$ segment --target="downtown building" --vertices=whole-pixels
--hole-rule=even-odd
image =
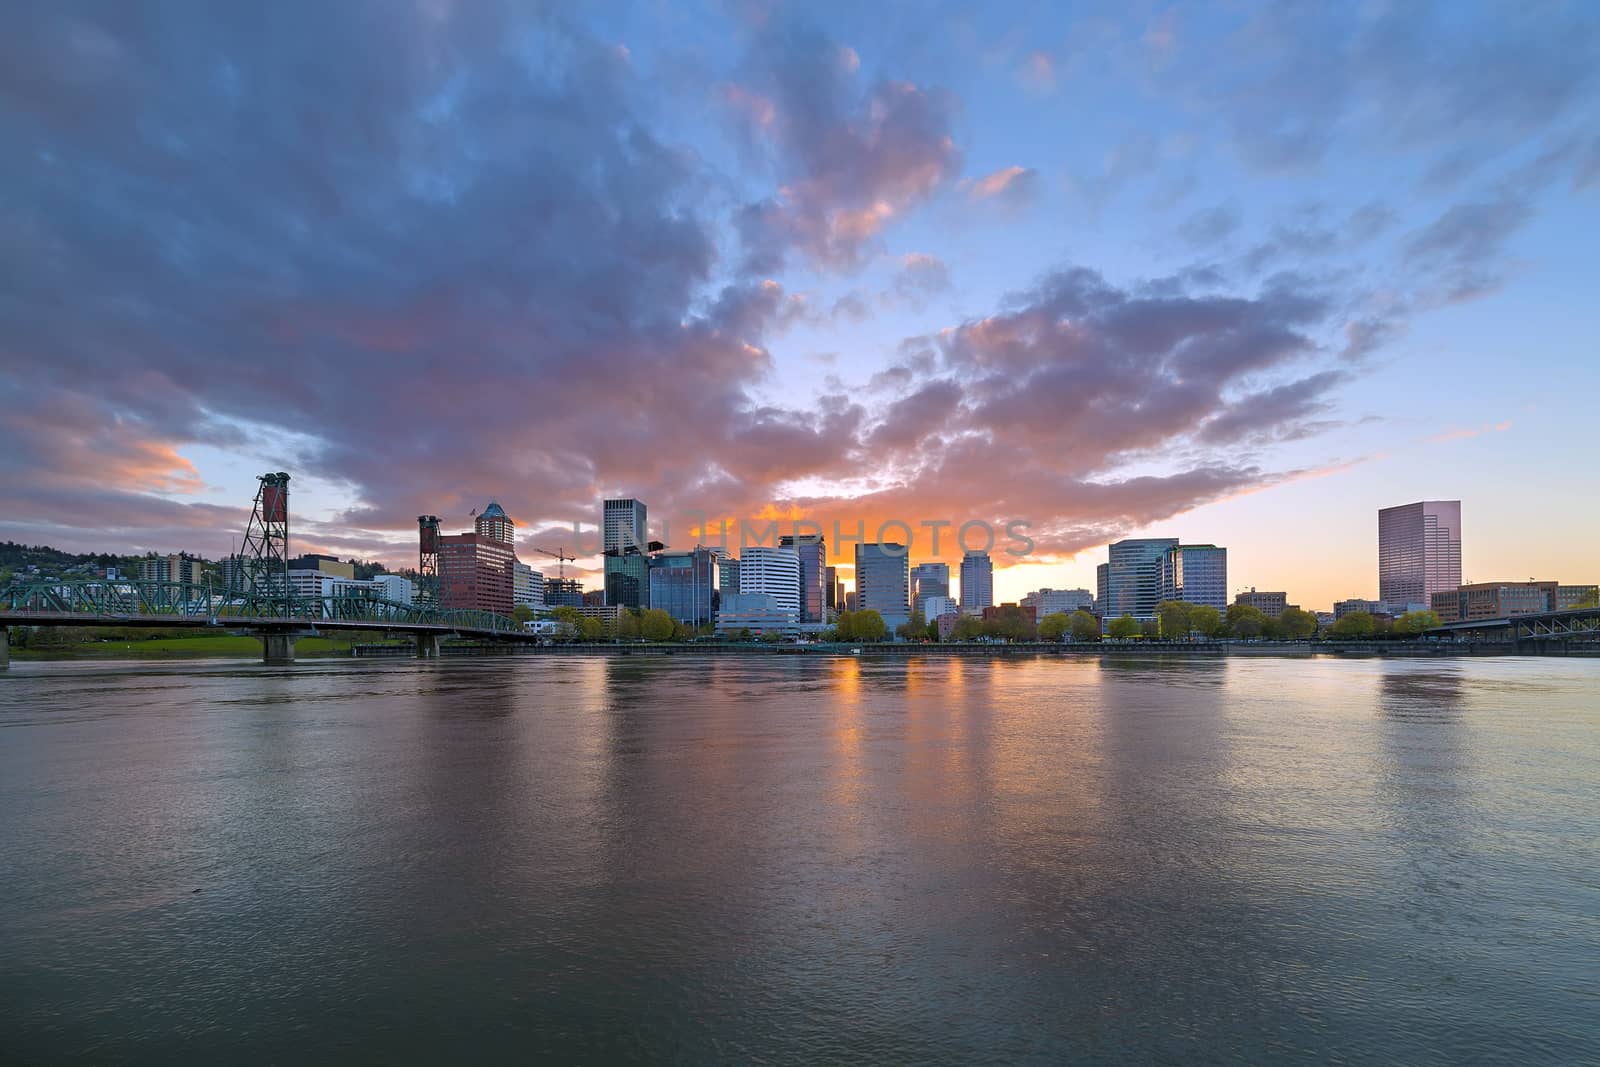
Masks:
[[[987,552],[969,552],[965,553],[960,565],[960,606],[963,614],[980,614],[984,608],[993,606],[993,563]]]
[[[1233,603],[1255,608],[1270,618],[1279,618],[1289,607],[1286,592],[1276,591],[1257,591],[1253,586],[1249,591],[1237,593]]]
[[[649,590],[649,544],[647,540],[647,509],[644,503],[631,497],[602,500],[603,595],[605,604],[642,610],[650,607]]]
[[[1378,512],[1379,585],[1378,600],[1393,605],[1429,605],[1434,594],[1456,589],[1462,584],[1462,537],[1460,500],[1448,501],[1424,501],[1383,509]]]
[[[890,635],[910,620],[909,558],[906,546],[896,543],[870,543],[855,545],[855,593],[860,611],[876,611],[882,618]]]
[[[575,578],[553,577],[546,576],[543,589],[545,609],[553,609],[559,607],[581,607],[584,603],[584,593],[580,580]]]
[[[1548,613],[1559,609],[1561,583],[1554,581],[1528,581],[1524,582],[1491,582],[1462,585],[1454,589],[1433,593],[1429,606],[1439,617],[1442,623],[1449,623],[1507,618],[1520,615]]]
[[[138,579],[144,582],[157,582],[195,584],[201,580],[203,561],[185,554],[150,556],[138,560]]]
[[[1163,561],[1168,551],[1180,544],[1176,538],[1147,538],[1143,539],[1126,539],[1108,545],[1108,561],[1097,568],[1097,599],[1103,618],[1108,620],[1128,616],[1138,619],[1154,619],[1156,606],[1162,600]]]
[[[913,615],[920,614],[926,619],[932,617],[923,602],[926,597],[950,597],[950,570],[948,564],[941,562],[920,563],[910,569],[910,591],[912,611]]]
[[[713,622],[718,602],[716,560],[712,550],[697,545],[694,550],[682,552],[661,552],[648,559],[649,603],[651,608],[663,610],[676,621],[695,626]]]
[[[773,610],[793,616],[794,623],[798,624],[801,617],[801,558],[795,547],[750,546],[743,549],[738,561],[739,593],[740,598],[757,597],[769,597]]]
[[[514,563],[513,589],[513,605],[528,607],[537,610],[545,608],[545,575],[526,564],[519,561]]]
[[[778,547],[792,549],[797,553],[800,563],[800,589],[799,622],[815,624],[826,622],[827,601],[826,578],[827,574],[825,541],[821,534],[782,535]]]
[[[1179,545],[1171,546],[1163,555],[1161,561],[1161,581],[1159,601],[1181,601],[1189,604],[1210,606],[1225,614],[1228,605],[1227,550],[1211,544],[1195,545]]]
[[[1030,607],[1034,609],[1037,618],[1041,619],[1052,614],[1070,614],[1079,610],[1093,613],[1095,605],[1095,596],[1087,589],[1056,590],[1049,588],[1043,588],[1024,596],[1019,604],[1023,607]]]
[[[438,560],[441,607],[448,610],[482,610],[510,616],[514,607],[515,577],[514,523],[497,502],[492,502],[475,519],[475,532],[439,536],[438,541]]]

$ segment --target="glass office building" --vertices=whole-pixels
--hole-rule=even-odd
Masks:
[[[979,614],[984,608],[993,606],[993,563],[988,553],[967,552],[960,565],[960,603],[962,611],[969,614]]]
[[[649,560],[649,603],[651,608],[664,610],[676,620],[691,625],[713,622],[716,596],[716,574],[713,555],[709,549],[698,547],[692,551],[660,553]]]
[[[855,573],[856,595],[860,611],[874,610],[882,617],[890,634],[910,620],[909,579],[909,564],[907,548],[899,543],[880,543],[876,544],[858,544],[855,548]]]
[[[1161,587],[1159,601],[1172,600],[1214,607],[1223,614],[1228,608],[1227,549],[1212,545],[1175,545],[1164,553],[1161,563]]]
[[[1379,600],[1396,604],[1431,603],[1433,595],[1459,588],[1462,580],[1461,505],[1457,501],[1425,501],[1383,509],[1378,512],[1379,565]]]
[[[1162,598],[1163,561],[1168,551],[1178,545],[1177,538],[1150,538],[1146,539],[1125,539],[1108,546],[1108,560],[1105,567],[1101,608],[1104,618],[1113,619],[1126,615],[1136,618],[1154,618],[1156,605]]]
[[[826,621],[825,612],[827,595],[825,586],[826,572],[826,549],[822,535],[805,534],[800,536],[786,535],[780,537],[779,547],[793,549],[798,555],[800,562],[800,588],[799,621],[806,623],[820,623]]]

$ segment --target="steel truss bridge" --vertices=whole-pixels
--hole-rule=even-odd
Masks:
[[[191,627],[249,631],[262,638],[264,663],[292,663],[294,637],[326,630],[413,634],[417,637],[418,656],[436,656],[444,637],[513,642],[538,641],[511,618],[482,610],[447,610],[365,596],[303,597],[278,589],[267,595],[226,593],[207,583],[111,579],[16,583],[0,592],[0,656],[4,655],[6,629],[19,625],[125,627]]]
[[[1584,643],[1600,643],[1600,607],[1585,608],[1451,623],[1426,632],[1430,637],[1479,641],[1513,641],[1519,644]]]

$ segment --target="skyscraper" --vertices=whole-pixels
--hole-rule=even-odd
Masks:
[[[649,603],[651,607],[664,610],[676,620],[693,626],[713,621],[715,578],[714,556],[708,548],[698,546],[691,551],[658,554],[649,559]]]
[[[976,614],[981,613],[982,609],[993,606],[993,563],[987,552],[969,552],[965,554],[960,566],[960,603],[963,613]]]
[[[801,564],[800,583],[801,590],[799,621],[811,623],[825,622],[825,608],[826,592],[825,587],[826,551],[824,539],[820,534],[781,535],[778,547],[795,548]]]
[[[475,517],[475,531],[479,537],[509,545],[514,545],[514,522],[497,502],[491,501],[484,511]]]
[[[739,596],[769,596],[777,610],[799,617],[801,594],[801,561],[795,547],[748,546],[744,548],[739,559]]]
[[[1154,618],[1156,604],[1161,601],[1163,560],[1168,550],[1179,545],[1176,538],[1151,538],[1147,539],[1126,539],[1109,545],[1101,607],[1104,618],[1112,619],[1126,615],[1138,618]]]
[[[842,609],[840,592],[842,588],[837,580],[836,567],[828,565],[825,569],[824,585],[825,597],[825,608],[832,613]]]
[[[1379,600],[1395,605],[1430,604],[1433,593],[1458,589],[1462,580],[1461,506],[1459,500],[1449,501],[1425,501],[1382,509],[1378,513],[1379,557]]]
[[[619,551],[631,546],[643,552],[647,547],[647,508],[643,502],[630,498],[603,500],[602,529],[602,552]]]
[[[920,613],[927,617],[922,601],[926,597],[934,596],[945,597],[949,595],[949,581],[950,575],[948,563],[932,562],[915,565],[910,571],[910,584],[911,602],[913,614]]]
[[[891,635],[898,626],[909,621],[909,561],[906,547],[898,543],[856,544],[855,551],[855,582],[859,611],[874,610],[882,617]]]
[[[1159,600],[1172,600],[1215,607],[1220,612],[1226,612],[1228,606],[1227,549],[1212,545],[1174,545],[1164,553],[1161,560],[1161,585]]]

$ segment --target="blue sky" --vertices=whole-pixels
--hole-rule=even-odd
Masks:
[[[1600,381],[1592,256],[1600,172],[1597,12],[1590,4],[619,5],[593,10],[435,1],[238,10],[55,4],[12,13],[0,54],[5,348],[0,351],[0,536],[76,549],[227,550],[258,472],[291,470],[301,545],[407,563],[419,511],[465,526],[470,509],[499,498],[536,545],[597,514],[600,494],[640,495],[655,514],[1029,521],[1038,554],[996,574],[1002,597],[1044,585],[1088,585],[1107,539],[1149,533],[1228,545],[1232,585],[1283,588],[1308,607],[1375,592],[1375,510],[1422,497],[1462,498],[1468,575],[1596,580],[1580,531],[1600,517],[1582,438]]]

